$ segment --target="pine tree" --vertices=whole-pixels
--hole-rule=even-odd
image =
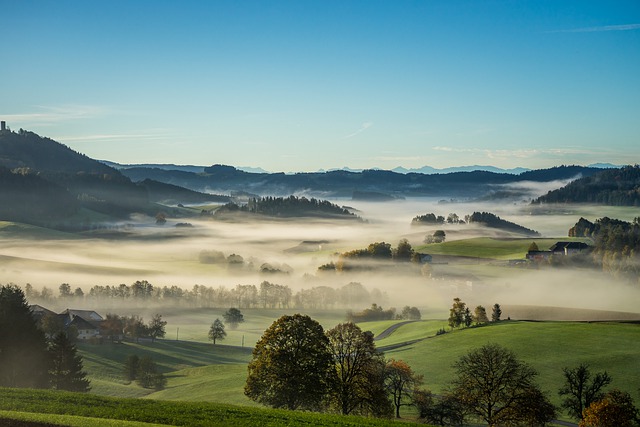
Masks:
[[[47,345],[44,332],[37,327],[37,323],[33,317],[22,290],[15,285],[0,286],[0,387],[15,387],[46,388],[48,384],[48,377],[47,373],[49,361],[47,351]]]
[[[60,332],[54,336],[49,351],[52,364],[49,372],[51,385],[54,389],[81,392],[88,392],[90,389],[90,382],[86,377],[86,372],[83,371],[83,366],[82,357],[77,352],[77,348],[73,345],[64,332]]]

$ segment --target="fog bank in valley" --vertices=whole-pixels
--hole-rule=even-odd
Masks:
[[[503,204],[481,203],[457,203],[423,199],[409,199],[380,203],[333,200],[336,204],[347,205],[366,221],[287,220],[244,222],[227,222],[212,220],[188,220],[193,227],[175,227],[176,221],[170,221],[162,227],[154,225],[154,218],[138,218],[124,237],[66,239],[4,239],[0,251],[2,283],[31,284],[35,289],[50,288],[56,296],[60,283],[69,283],[72,289],[80,286],[86,294],[93,285],[130,285],[138,280],[147,280],[156,287],[175,286],[190,289],[195,285],[232,288],[238,285],[258,285],[265,280],[290,287],[293,292],[318,286],[340,287],[352,282],[360,282],[367,290],[379,289],[385,296],[382,303],[399,308],[410,305],[445,315],[453,297],[459,296],[471,306],[480,304],[489,308],[496,302],[505,305],[534,305],[639,312],[634,302],[640,301],[640,289],[606,274],[586,269],[530,269],[509,265],[507,261],[483,264],[479,261],[447,259],[447,263],[433,264],[426,272],[416,265],[398,266],[387,263],[371,272],[318,274],[318,266],[337,260],[337,254],[354,249],[366,248],[369,243],[385,241],[395,247],[403,237],[415,248],[422,246],[426,235],[440,228],[447,233],[447,241],[482,236],[501,238],[515,237],[506,233],[472,224],[445,224],[438,226],[411,226],[412,217],[432,212],[445,217],[454,212],[461,218],[476,211],[492,212],[500,217],[540,232],[545,237],[562,239],[581,216],[591,213],[591,221],[601,216],[598,208],[562,209],[534,206],[520,202]],[[243,263],[209,262],[205,256],[219,253],[227,257],[239,254]],[[619,218],[626,219],[634,214],[631,210],[617,210]],[[260,272],[265,264],[282,274]]]

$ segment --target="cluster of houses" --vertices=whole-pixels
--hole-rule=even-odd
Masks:
[[[556,256],[571,256],[582,253],[590,249],[590,247],[587,243],[573,241],[569,242],[564,241],[560,241],[551,246],[548,251],[533,250],[529,250],[526,256],[526,260],[539,261],[549,260]]]
[[[31,305],[30,308],[34,318],[40,323],[46,316],[51,316],[60,320],[63,330],[67,330],[71,327],[75,327],[78,333],[77,340],[90,340],[100,337],[100,323],[104,320],[102,316],[96,312],[91,310],[85,310],[67,309],[60,313],[56,313],[39,305]]]

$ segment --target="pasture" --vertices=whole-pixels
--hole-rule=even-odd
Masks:
[[[140,423],[153,423],[150,425],[201,426],[214,427],[219,426],[232,427],[257,426],[272,427],[305,425],[310,427],[337,426],[353,427],[362,426],[380,426],[407,425],[404,422],[349,416],[237,406],[206,402],[184,402],[104,397],[95,395],[53,391],[18,389],[0,389],[0,424],[5,419],[43,420],[42,414],[64,415],[64,417],[53,416],[44,418],[45,421],[62,425],[97,426],[111,426],[140,427]],[[66,422],[79,422],[71,425]]]
[[[556,405],[560,403],[557,392],[562,382],[562,368],[587,363],[593,371],[607,370],[613,378],[612,386],[630,392],[636,401],[640,400],[640,382],[636,374],[636,367],[640,365],[640,324],[608,322],[508,321],[450,332],[445,320],[431,319],[403,324],[387,337],[376,341],[377,347],[385,352],[386,357],[405,360],[419,374],[424,376],[426,387],[437,393],[444,391],[454,375],[452,363],[470,350],[490,342],[500,344],[514,351],[519,358],[532,365],[539,373],[538,382]],[[252,344],[244,347],[229,345],[224,340],[219,344],[164,339],[153,343],[147,342],[97,345],[79,344],[95,394],[146,398],[160,400],[205,401],[246,406],[258,406],[243,395],[243,391]],[[143,389],[134,383],[129,384],[123,381],[122,364],[128,354],[150,355],[158,364],[168,380],[167,389],[159,391]],[[281,313],[277,310],[246,310],[247,329],[266,329]],[[508,309],[540,317],[564,311],[560,309],[526,307],[514,307]],[[399,321],[378,321],[358,324],[364,330],[371,330],[376,336]],[[328,314],[321,321],[326,330],[345,320],[336,313]],[[449,332],[436,337],[436,332],[443,327]],[[588,311],[577,314],[597,316],[597,312]],[[236,333],[242,333],[245,327],[241,325]]]

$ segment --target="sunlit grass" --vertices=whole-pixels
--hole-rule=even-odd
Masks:
[[[101,397],[95,395],[54,391],[19,389],[0,389],[0,410],[10,411],[9,416],[16,417],[26,412],[95,418],[100,420],[87,420],[87,424],[79,424],[91,427],[101,425],[121,425],[129,427],[127,423],[132,421],[153,423],[163,425],[190,426],[257,426],[272,427],[305,425],[310,427],[337,426],[386,426],[407,424],[388,420],[294,411],[228,405],[206,402],[183,402]],[[117,423],[99,422],[106,420],[117,420]]]
[[[386,356],[406,360],[416,372],[425,375],[425,385],[437,393],[444,391],[454,375],[453,362],[471,350],[490,342],[500,344],[514,351],[519,358],[531,364],[539,373],[538,383],[556,405],[560,402],[557,392],[562,383],[562,367],[574,367],[581,363],[588,363],[593,371],[607,370],[613,378],[613,386],[629,392],[637,399],[639,398],[640,379],[637,375],[637,366],[640,366],[640,325],[623,323],[539,322],[516,322],[512,321],[475,328],[465,329],[430,338],[413,344],[386,352]]]
[[[545,239],[533,238],[499,239],[488,237],[476,237],[474,238],[457,240],[434,244],[423,245],[415,248],[417,251],[432,254],[493,259],[503,260],[512,259],[524,259],[530,245],[535,242],[540,250],[547,250],[554,244],[559,241],[585,241],[585,239],[577,239],[565,237],[559,238],[543,238]]]
[[[143,422],[119,420],[111,420],[103,418],[95,418],[70,415],[49,414],[51,413],[42,414],[29,412],[7,411],[0,410],[0,425],[2,425],[4,420],[10,420],[26,422],[36,422],[71,427],[156,427],[165,426],[169,424],[160,424]]]

